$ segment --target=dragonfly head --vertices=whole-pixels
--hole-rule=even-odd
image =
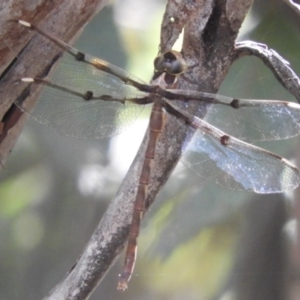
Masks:
[[[159,56],[155,58],[154,63],[155,70],[161,72],[166,72],[169,74],[174,75],[178,75],[185,72],[186,71],[188,67],[180,52],[174,50],[170,50]]]

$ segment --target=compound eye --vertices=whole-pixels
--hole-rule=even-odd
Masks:
[[[173,50],[165,52],[163,55],[158,56],[154,61],[154,66],[157,71],[163,72],[165,71],[170,74],[174,75],[178,75],[186,71],[187,69],[187,65],[185,61],[182,57],[181,53],[178,52],[174,50]]]
[[[173,75],[178,75],[186,71],[187,70],[187,66],[186,62],[182,59],[181,60],[177,59],[169,64],[166,64],[166,72]]]
[[[163,55],[159,55],[161,56],[156,57],[154,61],[154,64],[155,70],[163,72],[164,70],[165,72],[165,59]]]

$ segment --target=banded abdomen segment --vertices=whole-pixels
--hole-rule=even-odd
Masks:
[[[148,188],[154,157],[156,144],[159,136],[161,134],[164,124],[164,114],[162,108],[161,102],[155,102],[153,106],[150,118],[149,125],[149,138],[145,153],[145,155],[138,186],[136,197],[134,204],[132,221],[130,226],[128,242],[125,257],[124,265],[120,277],[118,285],[118,290],[125,290],[130,279],[133,271],[137,253],[137,239],[139,232],[141,220],[144,214],[145,208],[145,204]]]

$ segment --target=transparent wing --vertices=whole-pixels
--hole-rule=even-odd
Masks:
[[[32,29],[39,33],[40,38],[46,39],[47,43],[51,49],[57,48],[58,53],[62,53],[62,57],[58,66],[53,74],[39,80],[38,74],[27,74],[35,81],[32,83],[28,82],[21,82],[21,84],[43,84],[44,86],[39,100],[33,111],[28,111],[23,103],[16,102],[17,105],[37,121],[48,126],[65,135],[81,138],[99,138],[118,134],[124,130],[134,122],[143,109],[143,105],[134,104],[132,100],[139,98],[143,98],[147,95],[141,92],[135,87],[130,83],[134,82],[141,84],[140,80],[130,75],[123,70],[95,57],[81,53],[76,49],[53,37],[46,34],[33,26]],[[83,97],[88,93],[93,96],[89,99]],[[100,98],[104,96],[105,101]]]
[[[231,189],[240,190],[253,191],[257,193],[279,193],[296,188],[300,183],[300,177],[298,169],[283,158],[275,154],[260,148],[244,142],[229,135],[199,118],[191,115],[167,100],[166,103],[174,109],[181,113],[186,122],[190,124],[191,132],[183,146],[183,153],[182,162],[188,167],[205,180],[209,180]]]
[[[231,97],[215,94],[195,91],[173,90],[168,91],[180,96],[179,97],[183,95],[190,100],[186,102],[189,106],[191,102],[199,102],[206,103],[206,113],[203,112],[203,106],[201,105],[199,111],[194,114],[216,127],[221,128],[227,133],[243,140],[252,141],[280,140],[296,136],[300,134],[300,105],[296,103],[277,100],[263,100],[241,99],[235,99]]]
[[[221,104],[210,105],[207,113],[204,118],[204,120],[211,124],[240,139],[250,141],[262,141],[279,140],[293,137],[300,134],[300,107],[298,104],[281,101],[263,100],[240,100],[241,106],[236,109],[229,106],[219,105]]]

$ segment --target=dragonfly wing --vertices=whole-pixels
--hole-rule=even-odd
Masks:
[[[292,102],[265,100],[239,100],[241,104],[237,109],[230,106],[215,104],[209,105],[208,111],[204,118],[204,120],[216,127],[221,128],[229,134],[239,139],[250,141],[264,141],[279,140],[293,137],[300,134],[300,105]]]
[[[67,44],[51,36],[44,33],[33,26],[31,29],[36,31],[41,39],[45,39],[45,57],[39,57],[40,60],[45,61],[47,56],[47,49],[55,50],[62,56],[58,65],[54,72],[45,78],[40,78],[39,74],[27,74],[23,77],[29,77],[35,79],[39,78],[40,81],[29,82],[20,80],[20,84],[44,84],[40,99],[35,107],[32,111],[27,110],[26,103],[20,103],[16,100],[17,105],[34,119],[39,122],[48,126],[65,135],[81,138],[98,138],[115,135],[123,131],[135,121],[143,109],[143,105],[138,105],[131,102],[129,99],[142,98],[147,95],[141,92],[131,84],[127,84],[124,80],[129,79],[141,82],[140,80],[130,75],[125,71],[93,56],[84,54]],[[83,96],[88,92],[94,96],[87,101]],[[101,99],[101,96],[105,96],[105,101]],[[31,25],[25,22],[26,26]],[[125,104],[119,102],[123,100]]]
[[[221,185],[232,189],[239,190],[253,191],[257,193],[279,193],[296,188],[300,182],[299,170],[286,160],[272,153],[229,136],[220,130],[214,127],[208,123],[194,116],[192,126],[195,134],[184,144],[184,154],[182,162],[205,180],[213,181]]]
[[[119,102],[95,100],[85,101],[82,98],[67,94],[59,90],[53,89],[49,87],[45,87],[42,92],[39,100],[32,111],[27,111],[22,103],[22,109],[38,122],[45,125],[50,128],[54,129],[59,133],[68,136],[85,139],[88,138],[99,138],[117,135],[125,130],[137,119],[144,106],[134,104],[129,102],[123,104]]]
[[[221,128],[229,134],[243,140],[252,141],[256,141],[279,140],[293,137],[300,134],[300,105],[296,103],[277,100],[235,99],[231,97],[204,92],[194,91],[172,90],[167,91],[179,96],[183,96],[187,99],[186,104],[191,105],[193,102],[206,104],[206,112],[204,117],[202,104],[199,111],[194,112],[195,115],[216,127]]]

